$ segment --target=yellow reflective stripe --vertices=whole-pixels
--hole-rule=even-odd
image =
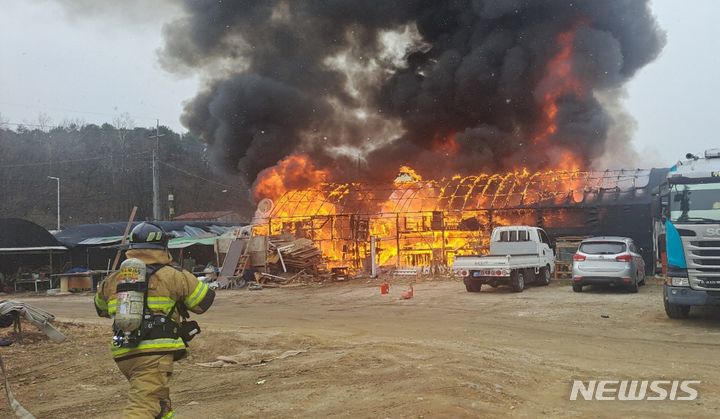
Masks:
[[[161,311],[166,314],[167,314],[172,310],[175,305],[175,301],[168,297],[148,297],[148,307],[152,310],[157,311]]]
[[[185,299],[184,302],[187,309],[191,309],[197,306],[205,297],[209,288],[207,284],[203,282],[199,282],[192,294]]]
[[[94,302],[95,304],[100,310],[107,311],[108,305],[106,301],[98,294],[96,294],[95,297]]]
[[[108,314],[113,315],[116,313],[117,309],[117,299],[113,298],[108,301],[107,310]]]
[[[161,418],[162,419],[171,419],[175,418],[175,414],[172,410],[164,414]]]
[[[138,346],[131,348],[124,348],[115,346],[111,344],[112,355],[115,357],[121,356],[132,352],[150,350],[164,350],[168,349],[170,350],[185,349],[185,345],[181,338],[174,339],[168,338],[162,338],[160,339],[144,340],[139,342]]]

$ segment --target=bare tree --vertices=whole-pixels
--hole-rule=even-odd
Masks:
[[[128,112],[124,112],[119,115],[113,118],[113,124],[118,131],[122,131],[131,130],[134,128],[134,121]]]
[[[78,131],[83,129],[87,124],[84,119],[80,118],[69,118],[71,119],[65,118],[60,125],[60,126],[67,131]]]
[[[37,119],[38,123],[38,128],[42,131],[47,132],[47,131],[52,123],[52,119],[48,114],[44,112],[40,112]]]

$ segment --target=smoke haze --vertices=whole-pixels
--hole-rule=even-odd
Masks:
[[[166,45],[161,54],[162,66],[172,71],[202,73],[208,86],[186,105],[182,122],[209,144],[212,155],[225,169],[242,174],[249,182],[290,155],[307,154],[315,166],[328,170],[333,180],[388,178],[404,163],[434,176],[485,171],[562,167],[568,151],[586,168],[605,154],[610,143],[613,150],[627,150],[633,121],[603,104],[616,104],[615,95],[638,70],[658,56],[666,41],[645,0],[546,0],[412,0],[391,2],[371,0],[233,1],[184,1],[185,16],[164,27]]]

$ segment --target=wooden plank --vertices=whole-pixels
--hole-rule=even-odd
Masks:
[[[138,207],[134,206],[131,213],[129,220],[127,224],[121,241],[121,245],[126,244],[128,235],[129,235]],[[121,254],[121,249],[118,249],[112,266],[112,271],[115,271],[117,268]]]
[[[233,275],[245,247],[243,240],[236,240],[231,243],[227,253],[223,262],[219,277],[227,278]]]

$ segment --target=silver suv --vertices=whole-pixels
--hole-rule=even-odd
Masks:
[[[623,237],[596,237],[583,240],[573,258],[572,278],[573,282],[573,291],[581,293],[583,285],[607,285],[627,287],[633,293],[638,292],[638,287],[645,284],[645,266],[644,261],[632,239]]]

